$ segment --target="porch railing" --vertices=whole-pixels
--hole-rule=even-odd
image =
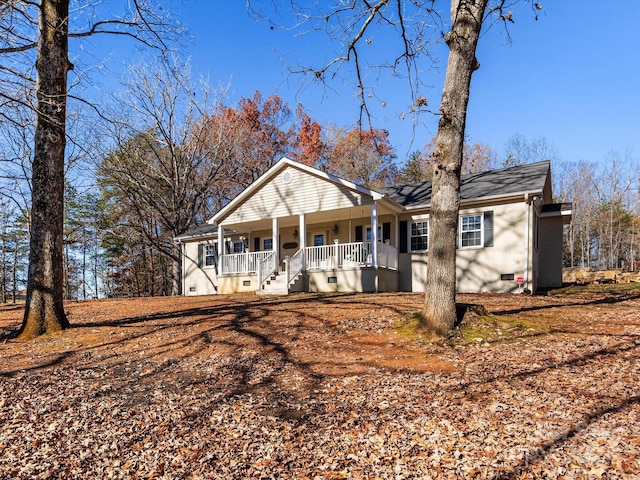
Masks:
[[[303,250],[298,250],[295,254],[290,257],[288,262],[287,277],[287,284],[289,285],[302,270],[302,266]]]
[[[259,267],[258,271],[259,275],[259,285],[263,284],[265,280],[275,272],[277,267],[276,264],[276,258],[275,253],[272,251],[259,261]]]
[[[274,253],[271,251],[260,251],[256,252],[231,254],[226,254],[222,256],[222,270],[223,274],[257,273],[259,267],[259,263],[268,256]]]
[[[378,266],[391,269],[397,270],[399,265],[398,260],[398,250],[394,247],[386,243],[378,243]]]
[[[304,248],[304,254],[301,249],[289,259],[289,274],[287,279],[290,283],[302,269],[302,254],[306,256],[306,269],[311,270],[372,266],[372,247],[371,242],[354,242]],[[260,273],[260,279],[261,283],[276,270],[275,257],[273,251],[262,251],[249,253],[229,254],[222,256],[222,274],[237,274]],[[396,248],[380,241],[377,245],[377,266],[383,268],[398,269],[398,252]]]
[[[328,269],[350,267],[357,267],[370,266],[373,264],[371,242],[354,242],[322,246],[310,247],[306,247],[306,265],[307,269]],[[396,248],[385,243],[377,243],[378,250],[377,261],[378,266],[383,268],[398,269],[398,252]]]

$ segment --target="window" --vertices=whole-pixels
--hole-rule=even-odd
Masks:
[[[482,214],[470,215],[462,216],[460,220],[461,239],[460,243],[462,247],[467,247],[482,246]]]
[[[382,243],[383,239],[382,226],[378,224],[377,231],[377,241]],[[366,241],[370,242],[371,240],[372,242],[372,230],[371,226],[367,226],[366,229]]]
[[[217,260],[217,245],[213,244],[208,244],[206,245],[205,246],[205,266],[216,266]]]
[[[243,253],[244,251],[244,241],[240,240],[238,241],[234,241],[233,244],[233,253]]]
[[[268,251],[273,250],[273,239],[271,238],[266,238],[264,239],[263,240],[263,251]]]
[[[410,238],[411,244],[411,251],[424,251],[428,249],[428,234],[429,228],[428,221],[418,221],[411,224],[411,234]]]
[[[322,246],[325,244],[324,241],[324,234],[314,234],[313,237],[313,246]]]

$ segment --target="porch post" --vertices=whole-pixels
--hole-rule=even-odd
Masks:
[[[371,206],[371,230],[372,244],[371,248],[372,262],[372,267],[377,268],[378,240],[377,236],[378,218],[377,204],[374,202]]]
[[[223,265],[223,258],[225,250],[224,235],[224,228],[219,223],[218,228],[218,269],[220,274],[224,274]]]
[[[279,271],[280,260],[279,255],[280,251],[279,230],[279,223],[278,218],[272,218],[272,238],[273,248],[275,260],[275,264]]]
[[[306,270],[306,254],[305,250],[306,246],[306,221],[305,214],[299,214],[299,244],[302,251],[301,257],[301,261],[302,271]]]

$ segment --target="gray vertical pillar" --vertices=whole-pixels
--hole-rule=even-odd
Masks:
[[[301,260],[302,266],[302,271],[306,270],[306,254],[305,250],[306,246],[306,219],[304,214],[300,214],[299,219],[299,247],[302,251],[302,256]]]
[[[225,248],[224,229],[222,225],[218,225],[218,263],[219,273],[222,274],[224,273],[223,264],[224,264],[223,259],[225,252]]]
[[[280,251],[279,228],[279,223],[278,218],[272,218],[272,233],[273,249],[275,257],[275,265],[279,267],[280,261]]]
[[[371,252],[372,258],[371,263],[374,268],[377,267],[378,243],[378,235],[377,231],[378,225],[378,215],[377,204],[373,203],[371,206],[371,228],[372,230],[371,235],[372,239]]]

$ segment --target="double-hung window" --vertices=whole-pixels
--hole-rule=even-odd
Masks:
[[[471,215],[465,215],[460,217],[460,243],[461,247],[473,247],[482,246],[482,224],[483,214],[473,214]]]
[[[246,250],[245,249],[244,241],[241,240],[237,241],[233,241],[232,249],[233,253],[242,253]]]
[[[411,224],[411,230],[410,239],[411,251],[426,251],[428,248],[428,241],[429,227],[428,220],[424,220],[422,221],[416,221]]]
[[[263,251],[268,251],[273,250],[273,239],[271,238],[266,238],[264,239],[263,240]]]
[[[204,246],[205,248],[205,266],[216,266],[217,260],[217,245],[213,244],[208,244]]]

